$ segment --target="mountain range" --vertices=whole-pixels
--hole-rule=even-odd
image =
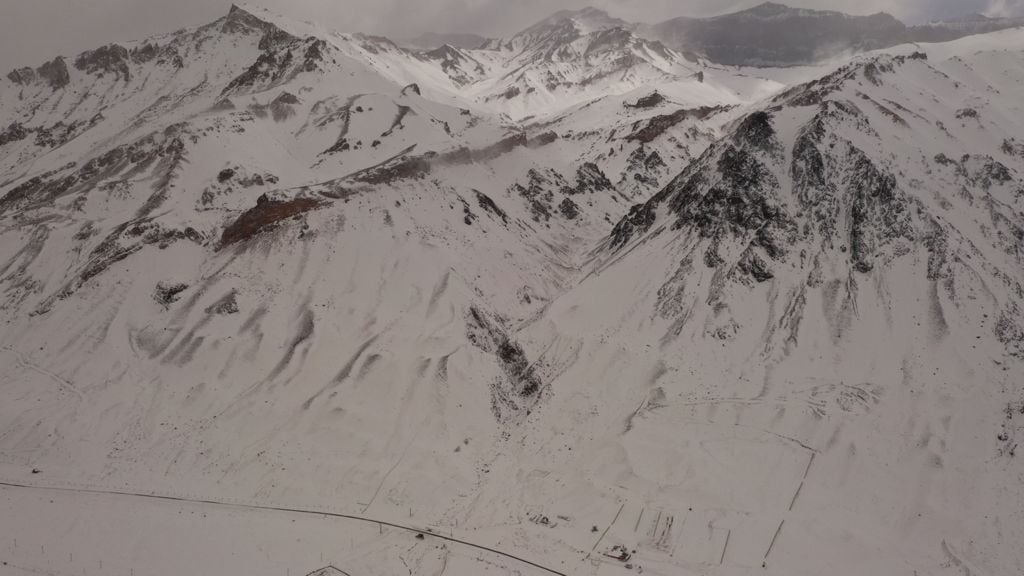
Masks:
[[[0,574],[717,574],[1016,574],[1024,568],[1024,462],[1017,453],[1024,429],[1024,35],[1012,22],[974,18],[910,28],[884,15],[857,17],[766,4],[734,15],[642,27],[593,9],[560,12],[508,38],[400,44],[379,36],[338,32],[245,4],[204,25],[17,68],[0,82]]]
[[[766,67],[806,65],[841,56],[916,42],[945,42],[968,36],[1024,26],[1024,18],[989,17],[979,14],[909,26],[885,12],[861,17],[834,11],[794,8],[778,3],[766,2],[746,10],[707,18],[678,17],[654,24],[638,24],[612,18],[602,11],[593,8],[581,10],[579,14],[599,15],[603,26],[627,29],[645,38],[662,42],[668,47],[694,58],[704,58],[724,65]],[[489,41],[476,34],[438,34],[430,33],[409,41],[409,46],[432,50],[446,44],[461,48],[479,48]]]

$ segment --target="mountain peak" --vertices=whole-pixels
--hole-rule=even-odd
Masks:
[[[268,23],[266,19],[260,17],[259,13],[264,10],[244,4],[238,4],[232,3],[226,16],[225,21],[230,23],[241,24],[252,26],[264,23]]]
[[[326,35],[326,31],[311,23],[294,20],[257,5],[249,3],[232,4],[227,15],[222,19],[224,31],[255,30],[268,34],[275,31],[299,38],[311,36],[322,37]]]
[[[539,30],[563,26],[567,23],[571,23],[574,28],[583,34],[610,28],[627,27],[629,23],[613,17],[603,10],[593,7],[586,7],[578,10],[562,10],[555,13],[527,29],[524,33],[529,33]]]
[[[481,47],[488,39],[474,33],[447,33],[427,32],[416,37],[405,41],[406,44],[415,48],[427,50],[432,50],[440,47],[446,45],[462,49],[475,49]]]
[[[949,22],[987,22],[994,19],[983,14],[975,12],[966,15],[954,18],[946,19],[942,21]]]
[[[763,15],[776,15],[781,14],[795,10],[789,6],[784,4],[769,1],[760,4],[748,10],[748,12]]]

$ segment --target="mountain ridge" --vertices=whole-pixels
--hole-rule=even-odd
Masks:
[[[1016,451],[1024,432],[1024,109],[1024,32],[1010,29],[944,43],[902,45],[807,68],[733,69],[663,47],[599,13],[566,13],[502,48],[411,50],[385,38],[327,30],[254,9],[234,8],[212,23],[134,43],[109,44],[0,82],[0,483],[0,525],[19,541],[1,544],[5,561],[34,572],[75,574],[98,567],[111,573],[200,574],[214,568],[242,574],[713,574],[1018,573],[1024,566],[1024,465]]]
[[[407,42],[413,50],[435,50],[447,43],[458,49],[495,49],[536,28],[561,23],[570,23],[577,28],[589,26],[587,33],[609,28],[620,28],[654,41],[661,41],[673,49],[706,57],[717,63],[750,66],[788,66],[809,64],[832,57],[844,50],[862,51],[888,47],[903,43],[949,41],[968,35],[994,32],[1003,29],[1021,27],[1024,23],[1021,18],[995,18],[974,14],[909,27],[885,12],[861,16],[852,15],[837,11],[796,8],[770,1],[737,12],[698,18],[684,16],[672,18],[656,24],[638,24],[612,17],[606,11],[593,7],[559,11],[504,39],[487,38],[470,33],[425,35]],[[848,37],[836,47],[809,47],[806,54],[774,59],[757,58],[749,55],[731,55],[722,51],[722,41],[709,38],[724,31],[713,28],[720,24],[725,28],[748,19],[788,20],[794,18],[803,18],[807,24],[835,19],[840,21],[863,22],[858,28],[844,32]],[[291,27],[290,33],[297,36],[313,36],[328,32],[316,25],[292,20],[252,3],[231,4],[228,17],[237,11],[246,14],[256,21],[284,29]],[[790,45],[804,43],[808,38],[798,37],[788,40]],[[13,74],[27,69],[19,68],[8,73]],[[706,38],[686,38],[695,34]],[[123,42],[131,48],[136,42]],[[763,28],[767,20],[759,23]]]

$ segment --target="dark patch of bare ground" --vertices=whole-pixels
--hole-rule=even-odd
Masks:
[[[257,205],[245,212],[223,231],[221,239],[221,248],[246,240],[275,226],[277,223],[323,206],[325,203],[319,200],[310,198],[297,198],[290,200],[277,200],[271,199],[262,194],[257,201]]]

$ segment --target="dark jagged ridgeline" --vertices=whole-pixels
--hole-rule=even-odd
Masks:
[[[80,54],[75,61],[75,68],[84,72],[102,77],[107,74],[113,74],[116,79],[127,81],[131,79],[131,73],[129,65],[130,57],[129,51],[125,47],[115,44],[111,44],[97,49]]]
[[[65,87],[70,81],[70,77],[66,63],[63,57],[59,56],[48,62],[47,62],[35,69],[28,67],[17,69],[10,72],[7,77],[16,84],[24,86],[32,84],[38,81],[45,81],[48,86],[55,90]]]
[[[279,47],[269,47],[263,50],[255,62],[244,72],[229,83],[222,92],[222,96],[227,96],[270,88],[293,78],[302,72],[314,72],[323,60],[326,43],[322,40],[310,37],[305,40],[296,40]]]
[[[895,238],[913,238],[915,234],[910,219],[910,205],[891,174],[880,168],[867,154],[844,140],[838,148],[834,126],[838,123],[871,130],[864,115],[852,104],[840,101],[823,101],[819,112],[799,131],[789,169],[780,165],[783,155],[770,111],[757,111],[741,119],[728,137],[712,146],[647,203],[636,206],[612,230],[610,248],[616,251],[653,227],[659,207],[664,207],[675,219],[669,221],[670,230],[691,230],[707,242],[703,262],[713,269],[727,263],[721,249],[727,241],[747,244],[735,263],[738,271],[761,283],[774,277],[770,261],[784,261],[787,253],[815,232],[823,246],[849,246],[849,266],[862,274],[871,271],[880,248]],[[793,192],[804,211],[793,214],[781,201],[782,190],[775,173],[789,171],[793,178]],[[840,214],[848,214],[847,238],[838,238]]]
[[[713,115],[722,112],[727,111],[729,107],[722,106],[704,107],[694,109],[680,109],[670,114],[656,116],[648,120],[643,126],[626,137],[626,141],[636,141],[642,144],[650,143],[671,128],[688,119],[699,120],[704,120]]]
[[[638,99],[635,103],[631,104],[627,102],[624,105],[629,108],[635,108],[642,109],[653,108],[658,106],[665,102],[665,98],[659,92],[655,91]]]

